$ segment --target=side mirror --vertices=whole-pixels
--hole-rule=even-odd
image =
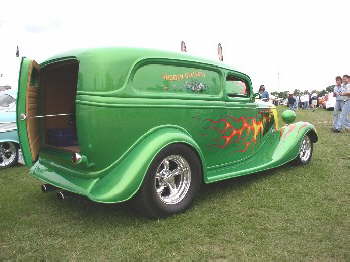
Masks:
[[[290,124],[294,122],[296,118],[296,113],[294,111],[290,110],[285,110],[282,114],[281,116],[283,121],[287,124]]]
[[[254,93],[253,97],[256,98],[260,98],[261,97],[260,93]]]

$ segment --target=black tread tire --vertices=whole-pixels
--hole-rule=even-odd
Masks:
[[[171,144],[158,153],[152,162],[145,176],[143,183],[141,187],[131,202],[133,207],[136,211],[144,216],[152,218],[160,218],[183,212],[190,207],[196,194],[199,190],[202,182],[202,170],[200,161],[196,153],[188,146],[184,144]],[[191,183],[187,193],[183,200],[176,204],[164,204],[159,198],[155,190],[154,183],[154,176],[158,166],[166,156],[177,154],[183,156],[190,165],[191,173]]]
[[[301,151],[300,153],[301,144],[299,148],[299,153],[297,157],[293,162],[295,165],[306,165],[311,161],[313,153],[313,144],[312,139],[309,134],[310,133],[306,133],[303,137],[303,140],[306,136],[310,139],[311,145],[311,152],[309,157],[307,161],[303,161],[301,158]]]
[[[14,160],[9,164],[7,166],[1,167],[0,168],[1,169],[3,169],[15,166],[16,165],[17,165],[19,157],[19,148],[18,144],[17,144],[13,142],[7,142],[9,143],[13,143],[15,145],[16,149],[16,156]]]

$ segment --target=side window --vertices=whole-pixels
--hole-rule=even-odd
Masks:
[[[225,86],[226,94],[230,97],[249,97],[250,93],[249,92],[249,87],[246,82],[240,79],[239,79],[232,75],[228,75],[226,78]]]
[[[146,93],[157,94],[164,96],[184,95],[188,95],[201,97],[206,96],[213,96],[217,97],[220,93],[220,76],[217,72],[201,68],[190,67],[165,64],[147,64],[137,69],[137,70],[133,77],[133,87],[139,91]]]

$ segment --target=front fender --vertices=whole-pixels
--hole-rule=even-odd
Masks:
[[[144,178],[148,168],[156,155],[165,147],[170,144],[177,143],[184,143],[192,147],[197,153],[202,163],[205,163],[203,155],[198,145],[188,133],[185,129],[175,126],[162,126],[154,129],[136,145],[133,148],[121,162],[111,170],[108,174],[97,180],[88,194],[88,197],[92,200],[97,202],[110,203],[125,201],[131,198],[138,190],[142,184]],[[204,165],[203,166],[203,175],[206,171]]]
[[[304,135],[308,133],[313,143],[316,143],[318,140],[318,136],[315,127],[311,123],[305,122],[297,122],[292,124],[284,126],[280,129],[280,141],[276,149],[275,148],[273,159],[280,159],[284,162],[288,162],[294,159],[298,156],[301,142]]]

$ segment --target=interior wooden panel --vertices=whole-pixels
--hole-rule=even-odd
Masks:
[[[78,64],[74,59],[69,61],[59,62],[48,66],[41,70],[39,65],[34,60],[29,68],[28,73],[26,100],[26,111],[27,117],[26,124],[28,139],[33,161],[37,160],[39,153],[42,134],[46,138],[47,129],[52,128],[75,128],[75,99],[77,86]],[[56,147],[57,149],[75,152],[79,152],[79,146],[70,146],[66,147]],[[47,115],[53,115],[55,114],[72,114],[72,116],[61,116],[38,118],[34,116]]]
[[[28,71],[27,89],[26,96],[26,111],[28,118],[26,123],[27,133],[28,139],[33,161],[37,160],[39,152],[40,147],[39,120],[36,118],[31,118],[31,116],[36,116],[38,113],[39,91],[38,80],[39,82],[39,65],[34,61],[33,61]]]
[[[48,65],[41,70],[40,87],[41,93],[40,98],[42,102],[40,108],[43,115],[71,114],[71,116],[57,116],[41,118],[41,127],[43,128],[42,133],[44,140],[44,145],[51,148],[73,152],[80,152],[79,146],[73,146],[59,147],[48,144],[48,129],[67,128],[75,128],[75,100],[77,88],[78,70],[78,62],[75,60],[69,60],[67,61],[59,62]]]
[[[78,63],[72,60],[70,61],[60,63],[56,63],[51,66],[50,65],[42,71],[42,77],[40,86],[44,90],[43,105],[43,111],[47,114],[71,114],[75,115],[75,98],[77,85]],[[53,128],[62,128],[71,127],[72,118],[68,116],[61,116],[57,117],[47,117],[44,121],[44,125],[46,129]]]

